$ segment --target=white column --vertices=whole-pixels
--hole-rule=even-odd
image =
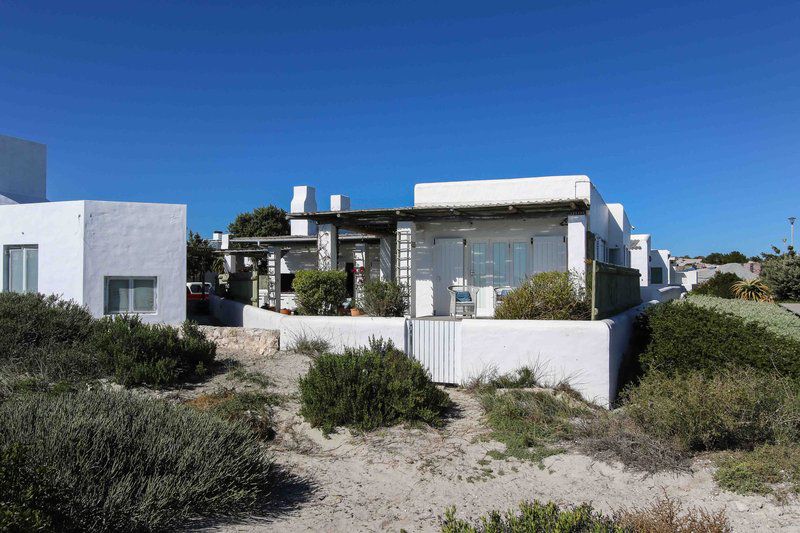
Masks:
[[[281,308],[281,255],[280,248],[276,247],[269,247],[267,250],[267,270],[268,284],[267,307],[273,307],[276,312],[280,312]]]
[[[379,242],[379,276],[381,281],[392,281],[392,276],[393,265],[392,258],[392,238],[385,236],[381,236]]]
[[[412,317],[416,316],[415,279],[414,271],[415,265],[414,252],[416,233],[415,223],[408,221],[398,221],[397,226],[396,267],[396,274],[395,278],[398,284],[405,286],[408,290],[409,298],[407,314]]]
[[[587,228],[587,218],[585,214],[568,216],[567,256],[567,264],[568,270],[576,275],[579,279],[585,283],[586,277],[586,266],[585,262],[586,258]]]
[[[224,265],[224,269],[226,273],[234,273],[237,271],[236,266],[236,256],[232,254],[224,254],[223,257]],[[226,233],[221,235],[221,243],[220,250],[230,250],[230,234]]]
[[[322,224],[318,226],[318,233],[317,237],[318,243],[318,266],[319,270],[336,270],[338,265],[337,259],[338,253],[338,230],[336,226],[332,224]]]
[[[354,306],[361,309],[363,305],[366,262],[366,243],[356,243],[353,252],[354,276]]]

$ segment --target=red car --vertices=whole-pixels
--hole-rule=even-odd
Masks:
[[[187,301],[207,301],[209,298],[209,294],[213,293],[213,284],[206,282],[205,285],[205,291],[203,291],[203,282],[187,282],[186,287]]]

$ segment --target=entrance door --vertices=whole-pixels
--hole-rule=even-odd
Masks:
[[[434,266],[433,279],[434,301],[434,315],[448,316],[450,311],[450,294],[447,288],[452,285],[464,285],[464,240],[459,238],[436,238],[434,248]]]
[[[534,241],[533,260],[533,273],[552,271],[566,272],[567,268],[567,259],[566,238],[562,236],[537,236],[532,240]]]
[[[492,275],[490,257],[490,249],[488,241],[471,241],[469,247],[469,266],[470,270],[469,281],[471,286],[477,289],[476,315],[481,316],[492,316],[494,303],[492,283]]]

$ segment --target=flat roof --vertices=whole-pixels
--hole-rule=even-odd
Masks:
[[[568,199],[528,202],[512,202],[450,205],[446,204],[391,208],[385,208],[339,211],[323,211],[288,214],[289,219],[301,219],[312,220],[322,224],[332,224],[342,228],[371,233],[386,233],[394,231],[398,221],[428,222],[433,221],[486,220],[531,218],[574,213],[583,214],[590,208],[585,200],[572,198]]]
[[[242,237],[230,238],[230,243],[252,243],[281,244],[304,243],[316,243],[317,239],[317,235],[282,235],[280,236],[258,237]],[[360,233],[341,233],[338,237],[339,241],[352,241],[356,242],[373,241],[379,241],[379,236]]]

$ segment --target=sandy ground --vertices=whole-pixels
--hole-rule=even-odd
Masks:
[[[436,531],[446,507],[455,506],[462,517],[474,517],[493,509],[508,509],[523,500],[540,499],[572,504],[589,502],[605,513],[621,507],[645,506],[666,494],[688,505],[714,510],[725,509],[735,531],[800,531],[800,502],[780,503],[766,496],[742,496],[720,490],[714,483],[709,465],[697,460],[690,473],[646,476],[572,452],[547,458],[543,466],[518,460],[492,460],[486,451],[503,448],[501,444],[487,440],[480,407],[476,399],[460,389],[446,389],[458,407],[454,415],[442,429],[397,427],[364,435],[352,435],[345,430],[326,438],[299,418],[296,380],[308,367],[308,358],[291,352],[282,352],[270,357],[254,357],[247,354],[219,354],[236,360],[247,370],[265,374],[273,383],[269,390],[289,396],[287,401],[275,410],[277,438],[269,445],[277,461],[297,478],[283,489],[283,509],[277,516],[215,525],[204,531],[245,532],[276,531]],[[222,387],[252,388],[233,379],[229,374],[220,374],[192,390],[172,391],[165,396],[181,399]]]

